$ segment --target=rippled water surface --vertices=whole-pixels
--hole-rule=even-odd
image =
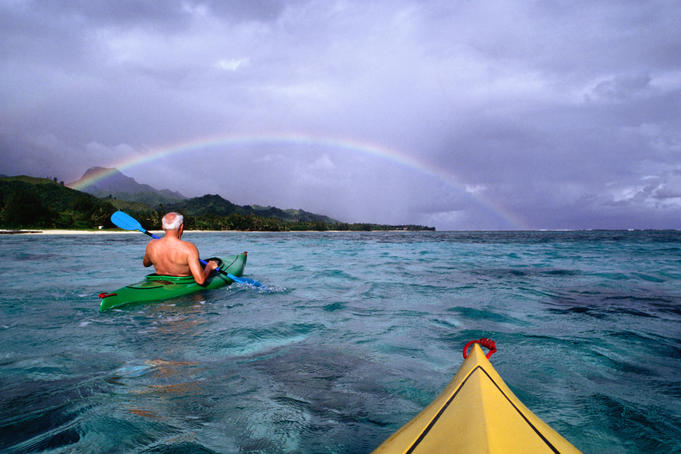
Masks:
[[[266,290],[236,285],[175,300],[99,313],[97,294],[140,280],[147,271],[140,265],[146,237],[139,235],[0,236],[2,287],[0,295],[0,452],[239,452],[366,453],[373,449],[438,395],[462,363],[461,350],[467,340],[491,336],[500,349],[491,360],[508,385],[525,404],[585,453],[681,452],[681,232],[308,233],[225,233],[187,233],[206,257],[250,251],[245,276],[264,282]]]

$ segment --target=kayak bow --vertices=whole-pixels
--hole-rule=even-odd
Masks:
[[[198,292],[204,290],[213,289],[229,285],[233,282],[239,280],[238,276],[243,275],[248,253],[244,253],[228,257],[223,260],[215,258],[208,259],[218,261],[220,272],[213,272],[203,285],[198,285],[192,276],[185,276],[181,277],[160,275],[155,273],[147,275],[143,281],[126,286],[109,293],[100,293],[101,302],[100,307],[100,312],[105,311],[128,304],[166,300]]]
[[[482,339],[473,343],[472,352],[466,357],[466,347],[463,352],[465,359],[454,378],[437,398],[419,414],[390,437],[375,450],[373,454],[400,453],[565,453],[579,453],[580,451],[528,409],[512,392],[494,369],[478,343],[496,349],[493,341]]]

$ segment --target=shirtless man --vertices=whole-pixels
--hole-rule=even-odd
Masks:
[[[219,266],[215,261],[209,261],[205,268],[200,263],[198,249],[193,243],[181,240],[183,232],[183,215],[171,211],[164,216],[162,222],[165,236],[157,240],[151,240],[147,245],[143,261],[144,267],[154,266],[157,274],[175,276],[193,276],[195,281],[200,285],[204,283],[213,270]]]

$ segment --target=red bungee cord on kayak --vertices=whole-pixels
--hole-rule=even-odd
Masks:
[[[489,350],[486,356],[488,360],[497,350],[495,342],[491,339],[487,338],[481,338],[481,339],[469,341],[464,347],[463,352],[463,358],[467,360],[468,354],[468,349],[472,344],[477,343]]]

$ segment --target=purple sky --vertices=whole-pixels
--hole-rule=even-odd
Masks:
[[[91,166],[109,166],[142,158],[145,153],[212,137],[279,137],[295,134],[319,138],[309,143],[268,140],[199,147],[123,169],[124,173],[152,186],[177,190],[190,197],[215,192],[236,203],[304,209],[352,222],[432,224],[440,229],[587,228],[681,228],[681,7],[677,1],[379,1],[95,1],[7,1],[0,1],[0,175],[28,174],[74,181]],[[332,143],[365,144],[355,148]]]

